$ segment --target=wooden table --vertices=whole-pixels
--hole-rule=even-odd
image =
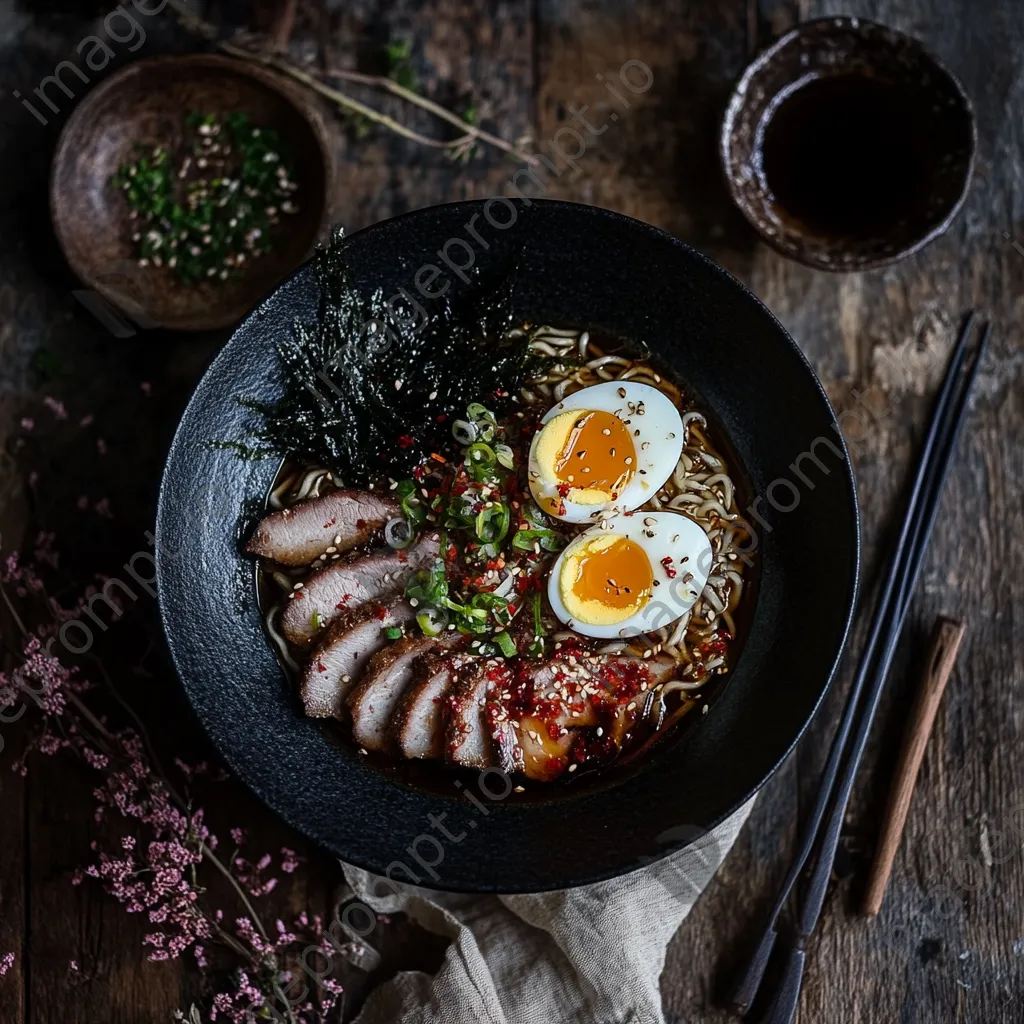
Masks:
[[[508,139],[529,133],[548,141],[581,105],[607,114],[600,74],[637,59],[653,69],[653,88],[578,157],[579,171],[546,177],[543,194],[609,207],[658,225],[710,254],[745,282],[780,316],[816,367],[851,433],[859,479],[868,584],[959,314],[973,305],[995,320],[995,337],[900,655],[849,815],[834,887],[813,950],[802,1005],[802,1021],[1007,1024],[1024,1020],[1024,725],[1022,675],[1024,412],[1021,395],[1021,319],[1024,312],[1024,10],[1016,0],[749,4],[741,0],[504,0],[399,0],[385,4],[300,2],[291,42],[293,57],[316,54],[329,66],[355,67],[390,37],[411,41],[416,72],[428,94],[457,109],[473,100],[484,123]],[[3,124],[0,134],[0,395],[5,448],[0,517],[6,551],[51,529],[82,584],[144,547],[164,451],[189,392],[224,337],[152,334],[116,341],[81,308],[48,227],[45,188],[49,157],[72,100],[42,126],[9,93],[30,91],[100,25],[108,4],[27,4],[1,12]],[[831,276],[788,263],[760,244],[728,202],[716,165],[716,127],[731,85],[752,53],[799,18],[842,11],[880,20],[922,38],[961,78],[977,106],[980,146],[976,177],[966,207],[948,234],[911,260],[873,273]],[[185,966],[144,963],[139,940],[146,927],[93,887],[68,884],[102,827],[91,822],[88,775],[66,759],[39,759],[27,779],[0,773],[0,952],[16,951],[16,966],[0,983],[0,1023],[157,1024],[198,994],[196,974]],[[850,673],[847,667],[799,750],[766,787],[731,856],[671,945],[662,980],[668,1021],[728,1021],[714,1003],[779,881],[819,773]],[[512,167],[491,150],[465,168],[383,131],[357,142],[338,131],[336,215],[353,229],[416,207],[499,192]],[[856,912],[913,684],[907,670],[938,612],[968,618],[968,634],[936,725],[883,913],[870,922]],[[105,640],[103,667],[129,692],[166,745],[196,757],[210,754],[167,666],[152,605],[135,607]],[[311,859],[281,906],[330,908],[338,867],[280,824],[238,785],[228,782],[207,802],[223,828],[246,822],[266,847],[292,846]],[[346,1013],[353,1015],[367,989],[398,967],[437,968],[444,943],[398,920],[383,930],[385,966],[368,976],[353,971]],[[117,62],[197,48],[167,12],[143,18],[145,45],[113,43]],[[19,746],[17,726],[3,725],[5,767]],[[64,401],[69,419],[60,421],[41,403],[46,394]],[[245,18],[246,4],[226,4],[227,13]]]

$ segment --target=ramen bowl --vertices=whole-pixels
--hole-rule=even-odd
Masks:
[[[318,284],[311,267],[303,268],[245,320],[203,377],[183,417],[169,454],[160,495],[156,550],[161,612],[169,646],[191,703],[227,763],[281,817],[349,863],[449,891],[518,892],[559,889],[620,875],[676,851],[741,807],[775,771],[803,732],[829,685],[847,636],[858,582],[859,529],[853,474],[835,417],[811,368],[783,327],[757,299],[713,262],[656,228],[608,211],[563,202],[490,200],[420,210],[360,231],[343,243],[354,285],[367,293],[413,294],[418,281],[449,281],[446,298],[462,287],[470,259],[484,286],[517,265],[512,302],[518,317],[531,322],[574,324],[644,344],[654,359],[698,397],[734,456],[757,532],[757,583],[738,657],[716,696],[687,728],[673,732],[627,770],[600,772],[521,795],[499,769],[438,776],[428,784],[376,763],[307,716],[265,638],[252,567],[239,550],[247,509],[267,496],[279,463],[243,460],[210,440],[241,440],[252,426],[252,415],[236,398],[275,399],[283,385],[275,344],[318,316]],[[454,238],[467,239],[448,266],[443,255]],[[487,246],[474,246],[466,225],[483,232]],[[429,845],[430,870],[415,860]],[[423,296],[427,313],[439,301]]]

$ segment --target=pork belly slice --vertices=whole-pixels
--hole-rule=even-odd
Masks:
[[[607,672],[618,673],[643,671],[642,682],[647,684],[639,694],[622,702],[624,707],[633,702],[642,707],[647,691],[659,684],[672,680],[679,667],[673,659],[664,655],[645,659],[630,655],[597,655],[578,658],[575,665],[559,660],[552,660],[541,664],[533,671],[533,678],[539,692],[557,694],[564,702],[565,708],[555,721],[561,727],[593,727],[600,723],[587,690],[594,690],[601,695],[608,695]],[[580,683],[587,689],[578,694],[570,695],[553,687],[560,680],[565,685]]]
[[[553,660],[537,665],[531,674],[541,696],[555,695],[563,700],[563,711],[548,721],[532,716],[499,724],[495,737],[498,747],[498,758],[505,772],[519,772],[536,781],[552,782],[569,768],[569,751],[580,728],[605,725],[616,745],[620,746],[641,711],[647,690],[674,677],[678,666],[667,656],[644,659],[629,655],[596,655],[576,657],[575,665],[562,660]],[[644,692],[620,702],[610,723],[607,716],[600,718],[592,703],[588,692],[566,697],[554,686],[558,682],[566,683],[577,682],[598,692],[607,691],[607,673],[637,672],[641,667],[645,672],[639,681],[647,683]]]
[[[488,676],[494,663],[492,659],[483,659],[464,666],[458,670],[457,677],[444,701],[445,755],[450,762],[467,767],[485,768],[498,764],[490,725],[487,719],[487,702],[496,685]]]
[[[390,493],[358,490],[340,490],[300,502],[291,507],[271,513],[261,520],[245,548],[247,553],[289,566],[307,566],[324,554],[346,552],[365,542],[391,518],[401,515],[400,504]]]
[[[349,695],[348,706],[352,716],[354,739],[363,749],[377,751],[393,750],[396,745],[396,710],[405,690],[412,679],[416,663],[422,656],[450,645],[462,637],[446,637],[407,636],[391,644],[372,657],[361,681]]]
[[[389,643],[385,630],[390,627],[403,626],[414,620],[416,612],[404,599],[397,599],[386,605],[371,603],[351,613],[345,614],[331,625],[311,656],[301,675],[300,690],[305,712],[309,717],[330,717],[343,718],[346,710],[345,699],[358,680],[371,657]]]
[[[397,713],[396,729],[399,746],[404,757],[412,759],[443,759],[445,746],[443,709],[445,698],[457,678],[460,667],[472,660],[469,655],[445,653],[425,655],[416,666],[413,678],[400,701]]]
[[[314,572],[300,589],[294,591],[286,603],[280,619],[280,630],[290,642],[299,646],[310,646],[320,630],[329,625],[347,611],[358,609],[372,601],[385,601],[402,590],[413,573],[431,563],[439,553],[439,542],[436,534],[424,534],[407,549],[397,550],[382,548],[330,564],[327,568]]]

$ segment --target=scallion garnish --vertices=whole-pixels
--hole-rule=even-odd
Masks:
[[[515,643],[510,634],[506,631],[502,631],[493,637],[493,641],[498,647],[504,657],[509,658],[514,656],[517,651]]]

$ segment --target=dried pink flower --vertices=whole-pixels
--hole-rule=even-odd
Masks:
[[[66,420],[68,415],[64,403],[51,396],[44,396],[43,403],[54,415],[57,420]]]

